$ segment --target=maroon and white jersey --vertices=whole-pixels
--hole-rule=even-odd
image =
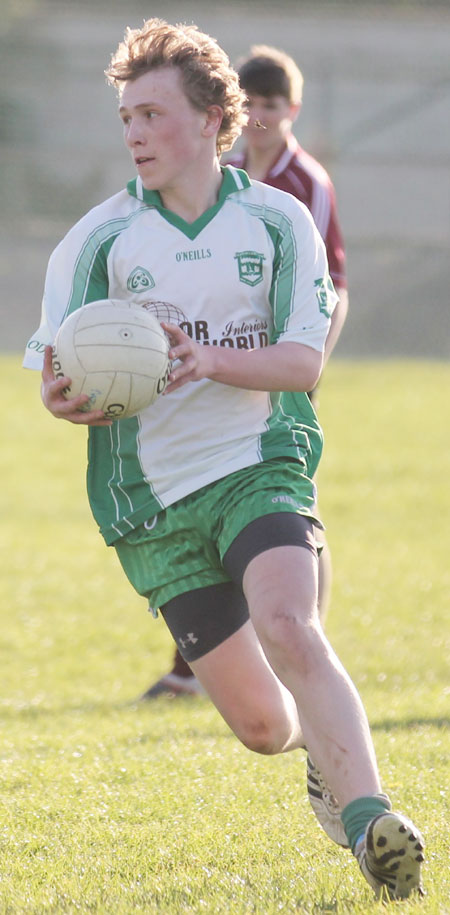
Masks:
[[[285,147],[264,178],[262,182],[291,194],[309,208],[326,248],[330,275],[336,288],[347,289],[346,266],[344,244],[337,216],[335,190],[329,175],[319,162],[302,149],[293,134],[290,134]],[[233,155],[226,161],[239,168],[246,169],[246,157],[245,153]]]

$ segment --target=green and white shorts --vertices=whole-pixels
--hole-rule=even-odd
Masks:
[[[276,524],[264,524],[264,536],[241,551],[239,575],[243,575],[246,563],[255,555],[272,546],[291,544],[305,545],[300,534],[293,533],[293,526],[286,517],[294,515],[309,519],[312,525],[323,528],[315,512],[316,496],[314,483],[303,473],[300,463],[282,458],[277,458],[239,470],[185,497],[154,516],[114,544],[123,569],[136,591],[147,598],[150,606],[156,610],[177,596],[211,586],[229,582],[232,577],[227,570],[227,555],[237,537],[252,523],[267,516],[280,516]]]

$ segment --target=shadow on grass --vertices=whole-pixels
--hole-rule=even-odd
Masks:
[[[19,706],[5,704],[0,709],[0,720],[26,719],[33,720],[46,717],[70,715],[82,716],[97,715],[101,712],[106,715],[124,712],[159,712],[164,708],[173,707],[174,699],[169,697],[159,697],[152,701],[143,701],[139,699],[134,699],[122,702],[109,702],[101,701],[49,706],[31,704]],[[450,717],[415,717],[399,719],[386,719],[370,723],[371,731],[411,730],[422,727],[446,728],[450,727]],[[206,697],[195,697],[195,704],[190,696],[181,696],[176,698],[176,707],[186,706],[194,711],[194,707],[199,701],[203,703],[208,701]]]
[[[0,720],[22,719],[30,719],[34,720],[39,718],[64,715],[88,715],[102,712],[106,715],[115,714],[122,712],[161,711],[161,709],[173,707],[174,698],[168,697],[159,697],[154,701],[143,701],[139,698],[121,702],[93,701],[88,701],[80,703],[55,705],[43,704],[6,704],[0,705]],[[176,706],[180,707],[185,704],[191,705],[192,697],[182,696],[176,698]],[[196,696],[196,701],[202,698]]]
[[[408,719],[387,719],[377,722],[370,723],[371,731],[378,731],[407,730],[426,726],[440,728],[448,728],[450,724],[450,717],[417,717]]]
[[[174,697],[160,696],[152,701],[144,701],[139,697],[119,702],[108,702],[100,700],[95,702],[81,702],[72,704],[50,705],[29,703],[21,705],[7,704],[0,705],[0,720],[10,721],[14,719],[21,719],[35,720],[41,718],[48,718],[60,715],[97,715],[101,712],[106,715],[116,715],[122,712],[148,712],[149,714],[173,707]],[[412,730],[423,727],[446,728],[450,727],[450,716],[434,717],[386,718],[380,721],[370,721],[370,727],[371,731],[393,731]],[[176,696],[176,707],[185,706],[193,711],[198,702],[204,703],[208,702],[207,696],[196,696],[194,703],[191,696]]]

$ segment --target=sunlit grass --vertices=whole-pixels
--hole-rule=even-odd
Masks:
[[[131,591],[112,550],[105,547],[90,516],[84,491],[85,431],[51,419],[39,403],[37,375],[20,370],[18,358],[4,357],[0,363],[0,382],[7,395],[1,463],[1,626],[2,808],[0,824],[0,913],[204,913],[208,915],[381,912],[348,853],[333,846],[320,831],[306,801],[303,753],[268,759],[251,754],[237,742],[206,698],[138,704],[136,698],[167,666],[173,648],[162,623],[147,616],[145,603]],[[396,806],[414,816],[427,839],[426,899],[402,904],[405,913],[450,913],[449,773],[450,641],[448,618],[450,579],[448,519],[450,514],[448,398],[450,367],[439,363],[334,363],[329,366],[322,386],[320,413],[327,437],[319,478],[321,510],[327,525],[334,566],[333,602],[327,626],[332,641],[360,689],[370,717],[384,783]]]

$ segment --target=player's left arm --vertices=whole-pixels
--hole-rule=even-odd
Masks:
[[[273,319],[272,345],[259,349],[247,350],[197,344],[176,325],[162,324],[171,340],[170,358],[179,361],[172,369],[166,393],[170,393],[189,381],[196,381],[205,378],[244,389],[264,391],[309,391],[317,384],[322,370],[324,346],[330,324],[330,318],[336,302],[336,294],[330,282],[324,244],[306,207],[292,198],[282,202],[286,207],[286,218],[279,221],[274,239],[273,267],[270,296]]]
[[[194,382],[206,378],[225,384],[250,390],[269,391],[308,391],[316,384],[320,376],[323,358],[322,352],[300,343],[290,341],[280,342],[260,349],[242,350],[216,346],[205,346],[194,341],[176,325],[162,323],[163,327],[169,335],[171,343],[169,357],[173,360],[178,360],[169,377],[169,383],[165,393],[169,394],[188,382]]]
[[[347,316],[348,308],[348,293],[346,288],[342,288],[336,287],[336,293],[339,299],[334,309],[331,319],[330,327],[325,345],[324,356],[324,365],[326,364],[339,338]]]

